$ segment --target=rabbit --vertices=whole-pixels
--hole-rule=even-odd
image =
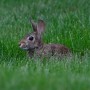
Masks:
[[[67,47],[61,44],[44,44],[42,40],[42,35],[45,30],[45,22],[44,21],[40,19],[40,21],[39,19],[37,23],[36,23],[32,20],[30,20],[33,30],[33,32],[30,32],[32,33],[26,35],[19,43],[19,47],[22,49],[27,51],[29,55],[30,58],[31,56],[31,58],[35,56],[42,57],[47,56],[51,57],[50,56],[58,55],[56,56],[64,56],[69,55],[70,51]]]

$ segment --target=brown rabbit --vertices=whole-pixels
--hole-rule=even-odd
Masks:
[[[57,44],[43,44],[42,39],[42,33],[44,32],[45,28],[45,24],[43,20],[38,20],[38,23],[35,23],[32,19],[31,22],[33,29],[34,33],[33,31],[32,33],[25,36],[19,43],[19,47],[25,50],[27,50],[30,57],[34,57],[34,55],[37,56],[51,56],[55,55],[60,56],[64,56],[69,55],[70,52],[68,48],[63,45]]]

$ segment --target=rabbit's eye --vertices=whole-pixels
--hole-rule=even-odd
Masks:
[[[33,37],[32,36],[28,38],[31,42],[34,38],[35,37]]]

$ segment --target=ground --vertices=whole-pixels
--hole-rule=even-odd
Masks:
[[[0,90],[52,90],[90,90],[90,1],[88,0],[54,0],[56,1],[50,0],[1,0],[0,3]],[[32,17],[36,22],[38,19],[42,19],[45,21],[46,25],[45,32],[43,36],[43,41],[46,43],[56,43],[63,44],[70,48],[73,54],[73,56],[71,59],[67,58],[59,59],[52,57],[49,59],[45,59],[42,61],[38,57],[37,60],[36,60],[28,58],[25,51],[21,50],[18,46],[18,42],[27,34],[32,31],[32,28],[30,24],[30,20],[28,20]]]

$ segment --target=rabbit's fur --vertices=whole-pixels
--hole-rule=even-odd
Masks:
[[[42,39],[42,35],[45,29],[45,24],[43,20],[38,20],[38,23],[35,23],[32,19],[31,22],[33,28],[33,32],[32,33],[25,36],[19,43],[19,47],[25,50],[27,50],[30,57],[34,57],[34,55],[37,56],[51,56],[55,55],[60,56],[64,56],[69,55],[70,52],[68,48],[63,45],[59,44],[43,44]]]

